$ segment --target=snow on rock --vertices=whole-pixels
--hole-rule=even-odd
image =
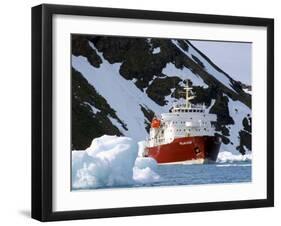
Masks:
[[[117,63],[111,64],[104,58],[102,53],[97,50],[93,43],[89,42],[89,44],[94,51],[98,54],[102,61],[100,67],[96,68],[91,65],[85,57],[72,55],[72,66],[83,75],[83,76],[96,90],[100,95],[104,97],[112,109],[116,111],[117,116],[127,128],[125,129],[119,121],[107,115],[108,118],[119,130],[124,136],[129,137],[137,141],[140,141],[146,138],[148,134],[145,128],[145,122],[148,121],[141,109],[141,106],[151,110],[157,115],[168,112],[172,104],[176,99],[171,94],[165,97],[165,99],[168,103],[166,106],[161,106],[148,97],[145,91],[143,92],[135,86],[136,79],[131,80],[126,80],[119,72],[121,63]],[[251,109],[239,101],[235,101],[228,97],[229,101],[228,105],[230,116],[235,120],[235,124],[225,126],[229,129],[230,135],[228,137],[233,144],[227,144],[225,150],[235,153],[237,153],[236,147],[240,144],[239,133],[243,128],[243,119],[249,115],[251,118]],[[182,49],[176,40],[172,40],[173,44],[186,55],[192,59],[192,55],[198,58],[203,63],[205,70],[209,72],[210,76],[214,76],[218,81],[234,91],[230,83],[230,79],[225,75],[217,70],[195,49],[190,44],[188,50],[189,51]],[[167,63],[161,72],[167,76],[177,76],[183,80],[190,79],[195,86],[202,86],[205,88],[208,86],[201,77],[195,74],[187,68],[177,69],[173,63]],[[93,112],[97,114],[100,110],[95,108],[94,106],[91,106]],[[149,84],[151,84],[157,77],[155,75]],[[214,103],[214,101],[208,109],[209,111]],[[170,92],[173,93],[174,89],[173,87]],[[156,51],[157,47],[152,50]]]
[[[94,48],[103,61],[99,68],[95,68],[89,63],[85,57],[72,55],[72,66],[83,75],[92,86],[96,89],[98,93],[106,99],[111,108],[115,110],[117,115],[127,126],[128,130],[121,130],[124,136],[130,137],[138,141],[143,140],[147,136],[147,132],[143,123],[147,120],[141,110],[141,105],[145,105],[154,112],[159,113],[169,111],[169,106],[160,106],[148,97],[147,94],[136,88],[135,84],[119,75],[120,63],[110,64],[107,60],[103,58],[102,53],[101,55],[92,43],[90,47]],[[117,122],[113,124],[119,128],[121,128],[121,123]],[[120,127],[116,125],[120,123]]]
[[[252,95],[252,91],[247,88],[244,88],[243,91],[251,95]]]
[[[213,67],[203,56],[190,45],[188,51],[185,50],[180,47],[176,40],[172,40],[172,43],[176,46],[186,55],[192,59],[193,59],[192,55],[199,59],[203,64],[206,71],[210,74],[225,86],[232,90],[232,91],[237,92],[232,88],[230,79],[224,74]]]
[[[100,112],[101,112],[101,110],[96,108],[96,107],[87,102],[83,102],[84,104],[89,106],[92,110],[93,113],[96,114]]]
[[[252,155],[250,154],[243,155],[239,154],[234,154],[230,152],[226,151],[221,151],[218,156],[217,161],[217,163],[226,163],[243,162],[251,162],[252,160]]]
[[[94,188],[131,185],[137,183],[146,183],[154,181],[160,178],[158,174],[154,172],[157,166],[151,159],[141,158],[142,157],[137,158],[138,154],[138,144],[130,138],[104,135],[102,137],[94,139],[90,147],[84,151],[72,151],[72,189],[87,189]]]
[[[108,114],[107,116],[113,125],[117,127],[118,129],[122,134],[126,134],[126,131],[118,121],[114,118],[113,118]]]
[[[170,77],[177,76],[181,78],[183,80],[190,79],[192,82],[194,86],[201,86],[205,88],[209,87],[208,86],[201,77],[196,75],[189,69],[185,67],[183,69],[179,69],[175,67],[175,65],[171,63],[167,63],[165,68],[163,68],[162,73]]]
[[[228,151],[235,152],[237,152],[236,147],[239,146],[240,142],[239,133],[242,129],[243,131],[243,120],[244,118],[250,116],[251,118],[251,109],[242,103],[238,101],[234,101],[230,98],[228,96],[229,101],[228,105],[229,111],[230,116],[235,120],[235,124],[233,125],[228,125],[230,133],[230,140],[234,143],[233,148],[230,147],[230,145],[228,145]]]
[[[161,53],[159,52],[161,51],[160,47],[156,47],[158,48],[154,48],[152,53],[155,54]]]

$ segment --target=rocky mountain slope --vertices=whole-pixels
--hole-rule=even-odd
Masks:
[[[150,122],[153,116],[170,110],[174,101],[182,99],[181,93],[186,81],[192,86],[195,97],[191,102],[205,104],[211,112],[217,115],[216,134],[221,137],[224,144],[223,148],[233,152],[238,151],[243,154],[251,150],[251,96],[249,92],[245,92],[245,85],[235,80],[212,62],[209,58],[198,50],[187,40],[177,40],[153,38],[140,38],[118,37],[86,35],[72,35],[72,150],[83,150],[90,146],[92,139],[104,135],[125,135],[137,140],[143,140],[147,137]]]

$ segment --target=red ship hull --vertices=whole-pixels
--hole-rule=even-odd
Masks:
[[[211,136],[197,136],[195,137],[187,137],[179,138],[175,139],[172,143],[166,144],[161,145],[153,147],[148,147],[146,151],[145,156],[154,158],[158,163],[170,163],[185,162],[189,162],[187,161],[198,163],[215,162],[217,158],[221,143],[219,137]]]

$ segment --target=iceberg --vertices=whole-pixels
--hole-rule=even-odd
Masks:
[[[121,187],[128,186],[140,183],[147,183],[159,180],[159,176],[155,171],[157,167],[157,163],[153,159],[149,158],[138,157],[139,148],[137,143],[132,139],[128,137],[121,137],[104,135],[102,137],[94,139],[90,147],[84,151],[72,151],[72,189],[87,189],[109,187]]]

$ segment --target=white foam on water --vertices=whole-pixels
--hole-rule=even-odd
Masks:
[[[126,137],[121,137],[104,135],[102,137],[94,139],[90,147],[84,151],[72,151],[72,189],[86,189],[108,187],[117,187],[130,185],[138,183],[147,183],[155,181],[161,177],[154,171],[157,165],[154,159],[138,157],[139,148],[137,143],[133,139]]]
[[[231,163],[233,164],[228,164],[216,165],[216,167],[237,167],[235,166],[240,167],[248,167],[252,165],[250,164],[235,164]]]
[[[244,162],[251,162],[252,160],[252,154],[247,154],[243,155],[239,154],[234,154],[228,151],[222,151],[218,154],[217,163],[227,163]]]

